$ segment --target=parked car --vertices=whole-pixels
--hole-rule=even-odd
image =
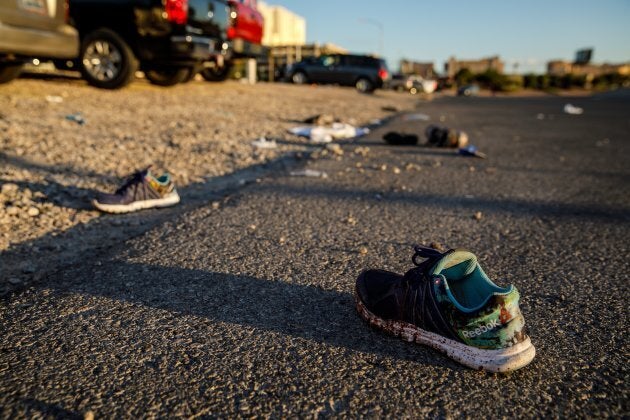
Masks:
[[[471,84],[467,84],[467,85],[460,86],[457,91],[458,96],[475,96],[479,94],[480,89],[478,85]]]
[[[76,63],[83,76],[90,84],[100,88],[113,89],[123,87],[132,81],[137,70],[142,70],[151,83],[166,86],[189,80],[206,65],[222,66],[229,53],[226,36],[230,11],[225,0],[70,0],[70,11],[71,21],[79,31],[81,42],[80,52]]]
[[[230,10],[229,14],[230,18],[227,30],[227,37],[232,53],[230,58],[256,58],[264,55],[264,49],[262,46],[262,41],[264,25],[264,18],[257,8],[257,0],[227,0]],[[220,67],[216,66],[212,66],[203,70],[202,74],[205,79],[211,81],[220,81],[225,80],[233,64],[233,60],[227,60],[224,66]]]
[[[44,0],[18,0],[0,2],[0,83],[5,83],[19,76],[24,63],[37,57],[49,59],[56,58],[71,58],[77,55],[79,48],[79,40],[77,31],[68,24],[67,9],[67,1],[61,1],[52,2]]]
[[[385,60],[377,57],[361,55],[332,54],[306,59],[288,67],[287,72],[290,81],[296,84],[312,83],[335,84],[350,86],[355,86],[360,92],[371,92],[386,85],[390,78],[390,74]]]
[[[405,75],[397,74],[393,75],[388,85],[391,89],[399,91],[407,91],[412,94],[423,93],[433,93],[437,87],[437,82],[433,80],[428,80],[419,76],[411,75]]]

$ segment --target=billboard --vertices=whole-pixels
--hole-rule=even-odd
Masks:
[[[593,48],[589,48],[576,51],[575,64],[588,64],[591,60],[593,52]]]

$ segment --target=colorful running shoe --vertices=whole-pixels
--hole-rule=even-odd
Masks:
[[[471,368],[497,372],[512,371],[526,366],[535,357],[535,349],[526,333],[524,319],[518,306],[519,294],[514,286],[503,288],[494,284],[487,276],[479,265],[474,254],[464,250],[450,250],[444,253],[431,248],[416,246],[412,260],[416,266],[403,275],[381,270],[368,270],[361,273],[356,282],[356,307],[359,314],[371,325],[408,341],[426,345],[444,353],[453,359]]]
[[[114,213],[127,213],[150,208],[171,206],[176,204],[181,200],[168,172],[157,178],[151,174],[149,168],[135,173],[130,176],[125,183],[112,194],[100,193],[92,202],[95,207],[103,212]]]

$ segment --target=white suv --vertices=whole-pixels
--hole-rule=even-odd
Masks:
[[[78,55],[79,45],[78,31],[68,24],[68,0],[14,0],[10,1],[2,0],[0,4],[0,83],[5,83],[17,77],[21,70],[23,63],[33,58],[67,59],[74,58]]]

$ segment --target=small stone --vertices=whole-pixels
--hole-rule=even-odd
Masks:
[[[385,164],[381,164],[383,165],[380,165],[379,169],[382,171],[386,171],[387,169],[387,165]]]
[[[359,252],[362,255],[366,255],[368,253],[368,249],[365,247],[360,247]]]
[[[469,168],[469,172],[475,172],[476,170],[477,169],[473,166],[470,166]]]
[[[396,174],[400,174],[401,172],[400,168],[396,167],[393,167],[393,173]]]
[[[408,171],[420,171],[421,169],[422,168],[418,165],[414,163],[407,163],[405,166],[405,170]]]
[[[93,411],[87,411],[84,415],[84,420],[94,420],[95,417]]]
[[[219,209],[220,205],[221,204],[217,201],[213,201],[211,205],[213,210]]]
[[[353,226],[357,224],[358,222],[356,218],[355,218],[351,215],[349,215],[346,219],[346,223]]]
[[[326,149],[332,153],[337,156],[341,156],[345,153],[344,152],[340,145],[335,143],[331,143],[331,144],[326,145]]]
[[[30,217],[34,217],[39,216],[40,212],[40,211],[38,208],[34,207],[30,207],[27,212],[27,213]]]
[[[286,242],[286,238],[283,236],[282,235],[279,239],[279,243],[280,245],[284,245]]]
[[[354,153],[363,157],[366,157],[368,154],[370,150],[370,148],[368,147],[357,147],[354,149]]]
[[[6,183],[4,184],[3,184],[0,190],[0,192],[4,195],[11,196],[15,194],[18,190],[19,188],[17,184],[13,183]]]
[[[430,247],[439,251],[445,251],[445,250],[444,246],[441,243],[434,241],[429,244]]]
[[[482,216],[482,212],[478,211],[479,212],[474,213],[473,218],[476,220],[481,220],[483,215]]]
[[[15,216],[19,214],[20,210],[19,207],[15,206],[8,206],[6,210],[7,215],[11,216]]]
[[[258,228],[257,227],[255,224],[250,224],[248,227],[249,230],[254,231]]]
[[[36,268],[32,263],[28,262],[24,262],[20,266],[23,273],[28,274],[34,273],[36,270]]]

